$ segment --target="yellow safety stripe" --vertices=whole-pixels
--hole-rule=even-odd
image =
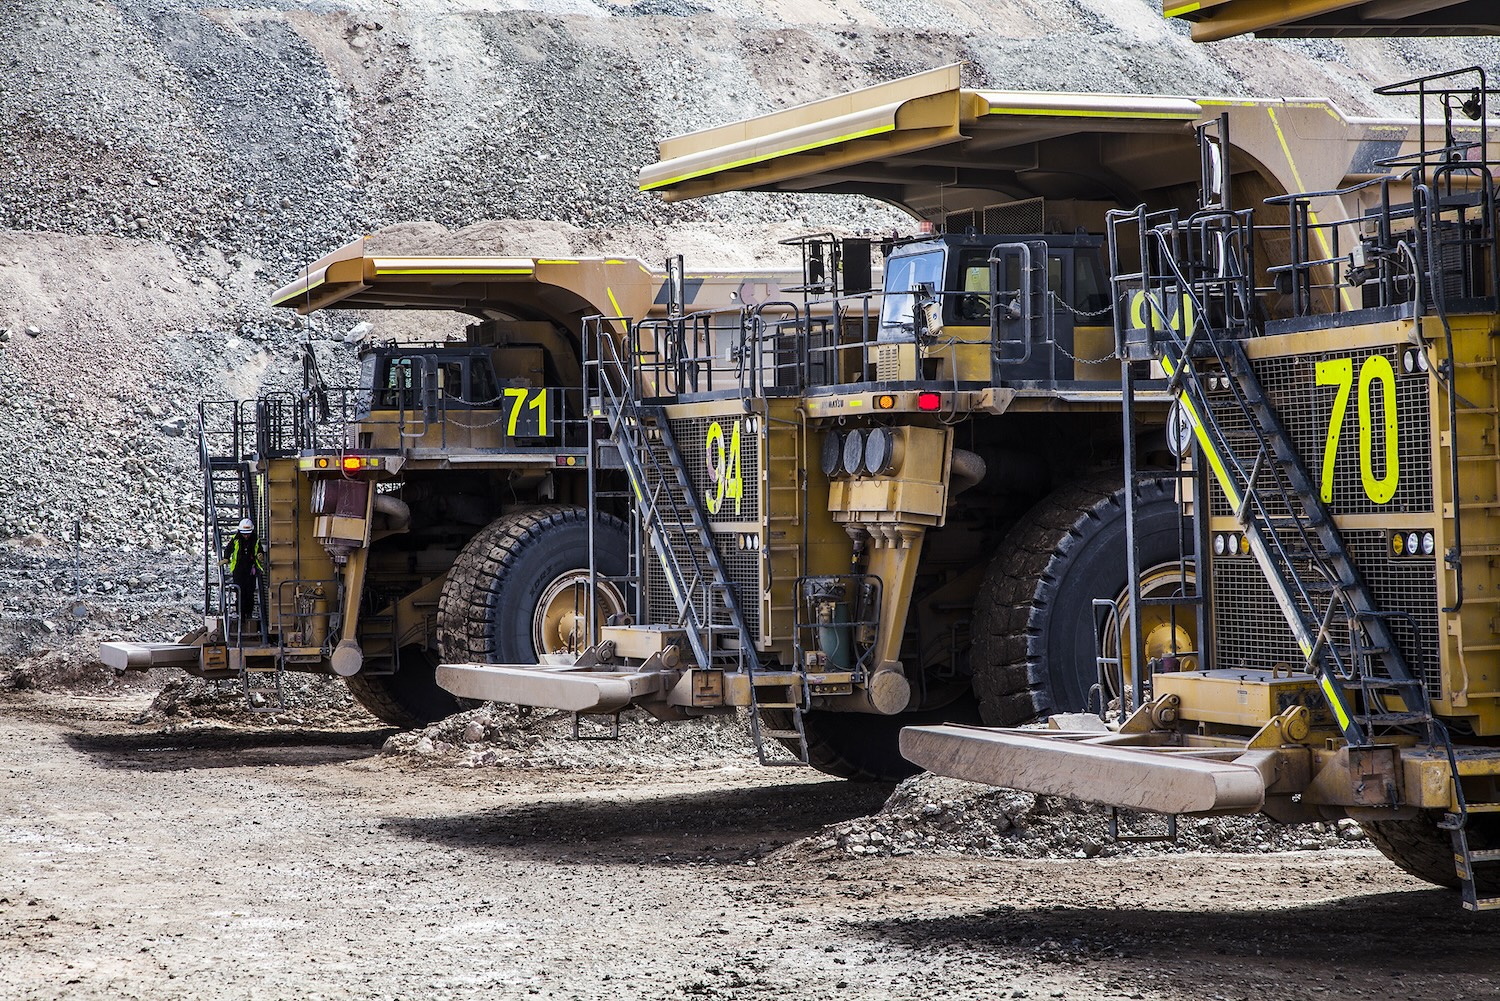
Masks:
[[[1090,117],[1169,120],[1191,121],[1197,118],[1196,114],[1176,112],[1137,112],[1114,110],[1073,109],[1055,108],[1012,108],[991,108],[987,114],[992,115],[1024,115],[1054,117]]]
[[[1343,707],[1342,699],[1336,692],[1329,677],[1325,674],[1320,677],[1320,684],[1324,691],[1328,701],[1334,711],[1341,730],[1346,732],[1350,726],[1350,720]]]
[[[768,153],[753,156],[729,163],[715,165],[668,179],[641,185],[639,190],[644,191],[654,190],[715,173],[731,170],[795,154],[892,131],[896,128],[893,123],[880,125],[869,129],[812,142]]]
[[[1304,191],[1308,190],[1301,178],[1288,142],[1277,117],[1275,107],[1268,106],[1267,111],[1282,150],[1292,174],[1296,191]],[[1332,258],[1332,251],[1325,232],[1321,226],[1316,213],[1309,207],[1308,217],[1311,230],[1318,243],[1324,259]],[[1350,288],[1342,287],[1339,294],[1345,309],[1355,309]]]
[[[1227,471],[1217,451],[1209,439],[1195,408],[1190,400],[1183,395],[1178,398],[1191,420],[1195,435],[1231,507],[1238,509],[1240,505],[1240,496],[1228,476]],[[1162,364],[1169,377],[1176,373],[1169,357],[1163,356]]]
[[[376,274],[431,275],[462,275],[466,274],[483,275],[531,275],[535,271],[530,268],[442,268],[387,266],[376,269]]]
[[[310,294],[314,290],[326,283],[321,277],[319,280],[303,288],[276,299],[273,299],[269,304],[273,306],[277,306],[287,301],[304,297]]]
[[[1164,9],[1164,17],[1170,18],[1175,17],[1179,17],[1189,13],[1193,13],[1201,9],[1201,3],[1197,2],[1192,2],[1174,8]]]
[[[607,295],[614,310],[614,315],[623,318],[624,314],[614,294],[611,286],[606,286]]]

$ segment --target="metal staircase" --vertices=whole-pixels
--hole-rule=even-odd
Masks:
[[[1139,327],[1127,327],[1130,317],[1117,315],[1117,336],[1130,362],[1158,362],[1210,468],[1279,607],[1347,742],[1354,747],[1368,746],[1376,734],[1398,728],[1421,728],[1429,744],[1444,745],[1447,737],[1432,714],[1421,678],[1411,671],[1390,626],[1398,616],[1380,610],[1244,351],[1243,340],[1253,333],[1255,301],[1250,275],[1248,213],[1206,210],[1179,222],[1174,213],[1153,217],[1142,210],[1109,213],[1111,253],[1117,264],[1122,234],[1133,228],[1143,269],[1134,273],[1115,272],[1116,289],[1142,305]],[[1220,392],[1210,393],[1209,374],[1218,377]],[[1133,394],[1133,378],[1127,374],[1126,400]]]
[[[605,318],[592,318],[584,335],[594,347],[594,415],[604,418],[610,437],[590,442],[591,454],[602,447],[617,450],[631,490],[637,533],[649,546],[641,561],[655,560],[661,569],[698,668],[740,673],[750,681],[752,731],[760,763],[769,765],[807,762],[807,740],[802,718],[810,699],[804,675],[764,671],[740,608],[739,597],[726,572],[703,507],[661,404],[642,402],[640,381]],[[798,761],[768,755],[767,737],[791,745]],[[788,715],[791,726],[770,727],[760,718],[763,709]],[[761,687],[779,689],[783,694],[763,700]],[[624,339],[633,345],[633,330]]]
[[[243,419],[243,404],[236,401],[204,401],[199,404],[199,456],[203,479],[204,526],[204,610],[206,616],[228,616],[226,597],[228,585],[219,561],[241,518],[252,516],[256,506],[255,474],[248,458],[252,453],[253,425]]]
[[[218,617],[223,623],[225,644],[230,648],[229,667],[237,672],[248,710],[268,714],[285,710],[284,664],[278,647],[271,640],[271,607],[266,574],[257,578],[256,615],[253,626],[238,614],[243,601],[219,561],[241,518],[250,517],[269,532],[273,543],[295,533],[295,524],[288,526],[279,520],[287,501],[256,467],[262,420],[246,418],[246,408],[258,407],[255,401],[205,401],[199,405],[199,448],[204,490],[204,615]]]

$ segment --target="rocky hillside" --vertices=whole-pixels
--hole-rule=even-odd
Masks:
[[[634,187],[659,138],[964,59],[969,84],[998,88],[1332,96],[1350,110],[1374,110],[1369,85],[1442,67],[1496,63],[1496,43],[1475,41],[1228,42],[1196,47],[1147,0],[830,0],[826,2],[489,0],[80,0],[60,4],[13,0],[0,6],[0,290],[0,541],[0,644],[0,658],[28,658],[55,645],[46,626],[87,599],[82,618],[99,630],[172,633],[191,618],[199,513],[192,428],[198,399],[240,397],[295,379],[305,342],[334,370],[350,353],[340,336],[361,317],[316,318],[310,330],[264,304],[307,261],[361,233],[380,231],[390,247],[548,254],[609,251],[657,258],[671,248],[703,266],[765,262],[777,237],[806,228],[891,224],[888,210],[842,198],[728,195],[672,207]]]

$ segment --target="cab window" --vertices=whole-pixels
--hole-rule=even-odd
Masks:
[[[441,382],[443,396],[446,400],[463,402],[464,398],[463,372],[464,366],[460,360],[438,362],[437,368]]]
[[[376,405],[386,409],[414,409],[416,405],[416,391],[420,376],[420,362],[411,356],[400,356],[388,359],[382,376],[377,386]]]
[[[1110,306],[1111,299],[1100,271],[1098,258],[1092,254],[1074,254],[1074,307],[1085,313],[1099,313]],[[1103,319],[1086,317],[1088,324],[1107,325],[1111,322],[1106,315]]]
[[[988,318],[989,264],[990,250],[967,251],[962,261],[963,296],[959,307],[961,319]],[[1047,259],[1047,289],[1064,302],[1070,302],[1070,289],[1067,283],[1069,259],[1073,257],[1071,251],[1049,252]],[[999,288],[1004,303],[1021,290],[1020,253],[1016,251],[1003,251]],[[970,299],[968,293],[985,300],[980,303]],[[982,305],[983,309],[975,309],[975,305]]]
[[[888,260],[885,272],[884,295],[881,308],[880,335],[881,340],[907,339],[915,330],[914,318],[915,296],[911,293],[920,284],[930,284],[935,291],[942,292],[943,262],[944,254],[940,249],[912,255],[893,257]]]
[[[469,402],[475,406],[494,406],[500,394],[496,377],[489,359],[477,357],[470,359],[470,387]]]

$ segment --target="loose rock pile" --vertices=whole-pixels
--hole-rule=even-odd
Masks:
[[[136,725],[157,727],[166,732],[227,724],[243,726],[250,723],[270,727],[313,725],[321,726],[382,725],[355,702],[342,681],[331,677],[289,673],[283,677],[283,709],[278,712],[249,712],[245,695],[238,680],[212,681],[186,676],[169,681],[146,708],[131,722]],[[253,697],[257,708],[268,706],[266,699],[258,695]]]
[[[901,856],[915,853],[1031,858],[1100,858],[1164,851],[1256,852],[1325,849],[1364,841],[1364,834],[1353,820],[1286,827],[1262,817],[1183,818],[1176,841],[1111,841],[1107,836],[1107,813],[1102,807],[981,785],[924,773],[901,782],[879,813],[839,823],[777,852],[777,857],[795,861],[841,856]],[[1121,817],[1120,834],[1166,834],[1165,817],[1127,814]]]
[[[599,739],[574,740],[572,714],[487,703],[479,708],[458,714],[420,730],[393,735],[384,746],[383,753],[437,766],[529,768],[619,767],[645,769],[693,769],[755,764],[756,756],[746,720],[741,716],[706,717],[689,721],[663,723],[639,710],[621,716],[619,739],[603,739],[611,733],[608,718],[585,718],[580,724],[580,735]]]

